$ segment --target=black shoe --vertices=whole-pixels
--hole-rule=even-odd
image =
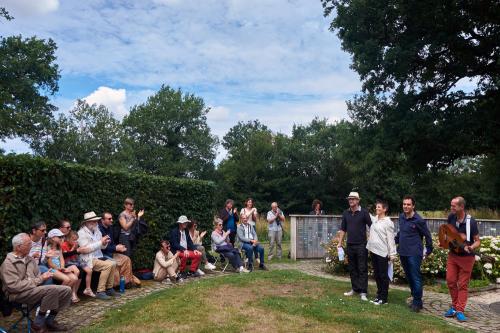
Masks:
[[[264,264],[260,264],[259,267],[260,270],[264,270],[267,271],[268,270],[266,266]]]
[[[200,277],[202,276],[198,271],[192,272],[190,271],[188,274],[189,277]]]
[[[419,306],[412,304],[411,309],[411,311],[418,313],[421,311],[422,307],[423,306]]]
[[[178,274],[178,277],[183,279],[184,280],[188,278],[189,276],[190,275],[185,272],[182,272]]]
[[[253,265],[249,265],[247,269],[251,272],[253,271]]]

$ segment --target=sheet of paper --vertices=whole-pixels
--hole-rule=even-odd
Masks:
[[[388,276],[391,282],[392,280],[393,282],[393,263],[391,262],[389,262],[388,267]]]

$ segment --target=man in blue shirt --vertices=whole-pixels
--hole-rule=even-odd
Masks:
[[[403,198],[403,212],[399,217],[399,231],[395,238],[396,244],[399,244],[398,251],[400,258],[406,277],[411,289],[413,300],[410,306],[413,312],[419,312],[423,306],[422,298],[423,294],[423,286],[421,274],[421,263],[423,259],[431,253],[433,249],[432,244],[432,237],[425,221],[415,210],[415,199],[408,195]],[[425,236],[426,249],[424,254],[422,239]]]

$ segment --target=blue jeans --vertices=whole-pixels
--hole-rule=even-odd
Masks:
[[[413,298],[413,305],[420,307],[424,306],[422,300],[423,292],[423,286],[421,272],[421,268],[422,256],[400,256],[401,263],[405,272],[406,277],[411,289],[411,294]]]
[[[46,265],[41,264],[37,267],[39,267],[39,271],[41,275],[42,274],[50,270],[49,269]],[[44,282],[43,285],[50,285],[54,284],[52,278],[50,278]]]
[[[254,252],[258,253],[259,255],[260,261],[260,265],[264,265],[264,248],[259,244],[255,247],[250,244],[246,243],[242,243],[242,248],[245,252],[247,258],[248,258],[250,265],[253,265],[253,256]]]

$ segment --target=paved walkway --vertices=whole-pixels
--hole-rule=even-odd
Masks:
[[[475,295],[469,298],[467,313],[470,319],[468,323],[459,323],[454,319],[447,319],[441,316],[449,307],[449,295],[427,291],[424,294],[424,307],[423,312],[440,318],[447,321],[451,324],[471,329],[483,333],[500,333],[500,316],[489,310],[489,304],[500,300],[500,293],[496,291],[483,293]],[[82,297],[82,301],[61,313],[58,319],[61,323],[66,324],[72,333],[87,326],[103,317],[106,310],[118,307],[131,300],[168,288],[173,286],[151,281],[144,281],[143,287],[129,290],[121,297],[110,301],[100,301],[86,297]],[[324,264],[318,260],[308,260],[294,263],[271,263],[267,266],[272,270],[279,269],[295,269],[314,276],[348,282],[348,278],[329,274],[323,271]],[[0,327],[8,327],[17,316],[13,315],[7,319],[0,317]],[[207,275],[201,279],[218,277],[229,273],[214,272]],[[405,290],[409,292],[408,288],[401,286],[390,286],[394,289]],[[190,283],[195,279],[189,279],[184,283]]]
[[[469,297],[466,311],[469,321],[465,323],[459,323],[455,318],[445,318],[441,315],[448,310],[450,303],[450,298],[448,294],[439,293],[430,291],[424,291],[424,308],[422,312],[442,319],[453,325],[471,329],[481,333],[496,333],[500,332],[500,316],[494,312],[489,308],[489,304],[500,301],[500,290],[492,291],[480,293]],[[335,276],[323,271],[324,263],[320,260],[303,260],[293,264],[281,263],[267,265],[271,269],[296,269],[310,275],[347,282],[350,282],[349,278],[341,276]],[[404,290],[409,292],[409,288],[403,286],[391,285],[392,289]],[[375,285],[375,282],[369,281],[370,285]]]

